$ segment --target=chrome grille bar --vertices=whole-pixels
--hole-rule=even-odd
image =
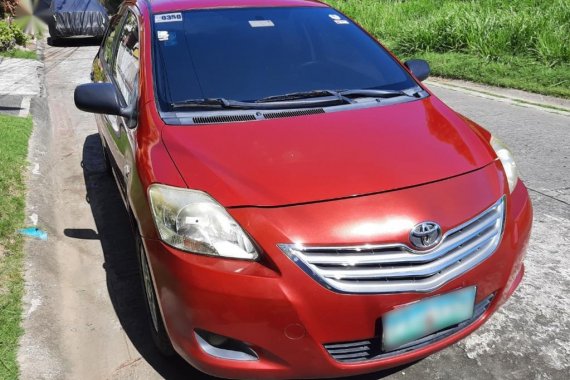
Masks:
[[[500,243],[504,221],[504,196],[497,202],[474,218],[447,232],[443,237],[439,245],[428,251],[416,251],[403,244],[348,246],[330,246],[322,247],[282,244],[278,245],[297,265],[327,288],[340,292],[351,293],[430,292],[476,266],[494,253]]]

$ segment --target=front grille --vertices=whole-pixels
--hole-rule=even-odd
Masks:
[[[279,244],[280,248],[302,269],[325,287],[341,293],[387,293],[410,292],[430,292],[471,269],[493,254],[501,241],[504,219],[504,197],[469,221],[447,232],[436,247],[427,251],[416,251],[403,244],[348,246],[325,247],[307,246],[291,244]]]
[[[337,361],[344,363],[353,363],[371,360],[377,360],[413,351],[443,339],[461,330],[473,323],[488,309],[494,297],[493,293],[475,306],[473,316],[469,319],[456,325],[434,333],[401,346],[390,351],[383,351],[382,346],[382,336],[376,336],[367,340],[350,342],[325,344],[324,347],[331,356]]]

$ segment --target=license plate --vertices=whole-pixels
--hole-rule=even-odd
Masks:
[[[418,339],[452,326],[471,318],[473,314],[476,291],[476,287],[468,287],[460,290],[423,300],[387,313],[382,317],[383,331],[383,345],[384,351],[392,350]]]

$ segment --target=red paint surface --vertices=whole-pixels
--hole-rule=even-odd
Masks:
[[[170,0],[151,0],[153,13],[161,13],[179,10],[205,9],[220,8],[254,7],[290,7],[301,6],[305,7],[309,6],[318,7],[323,7],[324,5],[318,1],[306,0],[222,0],[178,0],[174,1]]]
[[[379,192],[407,187],[439,180],[481,168],[495,159],[494,153],[467,123],[435,97],[431,96],[425,99],[401,104],[291,118],[246,122],[235,124],[202,125],[190,127],[167,126],[162,129],[163,140],[189,187],[206,191],[226,207],[247,205],[272,206],[317,201]]]

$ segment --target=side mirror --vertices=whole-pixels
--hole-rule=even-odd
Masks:
[[[426,60],[416,59],[412,59],[405,62],[404,64],[412,73],[418,80],[423,81],[428,78],[430,73],[430,69],[429,65]]]
[[[76,107],[82,111],[94,113],[114,115],[130,118],[133,116],[134,107],[122,107],[119,100],[116,88],[112,83],[88,83],[77,86],[74,93],[74,99]]]

